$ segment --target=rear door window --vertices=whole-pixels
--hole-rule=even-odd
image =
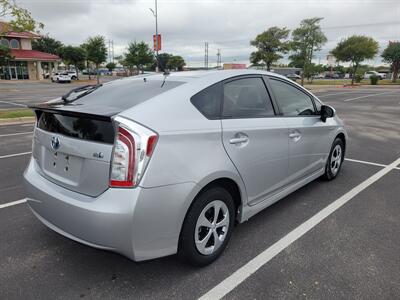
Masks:
[[[222,116],[225,118],[243,118],[266,117],[274,116],[275,115],[271,100],[262,78],[260,77],[255,77],[251,78],[244,78],[235,80],[224,84],[223,111]]]
[[[284,116],[300,116],[315,115],[315,109],[311,97],[297,88],[291,85],[280,80],[276,80],[271,78],[269,81],[276,100]]]

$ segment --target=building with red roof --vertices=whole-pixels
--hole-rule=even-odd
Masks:
[[[58,68],[58,64],[61,60],[59,56],[43,52],[32,50],[32,40],[41,38],[40,36],[34,33],[28,32],[16,32],[9,29],[7,23],[0,21],[0,45],[2,45],[10,48],[10,53],[11,57],[4,66],[0,66],[0,79],[13,80],[23,79],[40,80],[44,79],[44,74]]]

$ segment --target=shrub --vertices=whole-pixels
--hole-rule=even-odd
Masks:
[[[356,73],[355,78],[356,83],[360,83],[363,78],[363,76],[359,74],[357,74]]]
[[[378,83],[379,77],[375,75],[372,75],[371,77],[370,75],[370,79],[371,85],[377,85]]]

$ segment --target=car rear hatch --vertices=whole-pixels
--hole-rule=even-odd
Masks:
[[[152,80],[145,80],[141,78],[137,80],[119,80],[102,85],[78,87],[62,97],[46,103],[30,106],[36,112],[37,122],[33,143],[33,157],[37,163],[38,172],[50,181],[71,190],[94,197],[102,193],[109,187],[110,167],[115,135],[115,130],[112,117],[123,111],[182,84],[184,82]]]
[[[33,157],[36,162],[37,170],[41,175],[50,181],[71,190],[90,196],[98,196],[108,188],[109,180],[110,164],[114,140],[114,128],[110,117],[97,116],[79,113],[72,114],[71,112],[34,109],[38,119],[33,141]]]

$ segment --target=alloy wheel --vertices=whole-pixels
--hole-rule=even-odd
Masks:
[[[214,200],[206,205],[200,214],[197,221],[194,236],[195,234],[195,244],[197,249],[201,254],[206,255],[211,255],[221,247],[227,235],[229,228],[230,220],[228,207],[223,201],[219,200]]]

